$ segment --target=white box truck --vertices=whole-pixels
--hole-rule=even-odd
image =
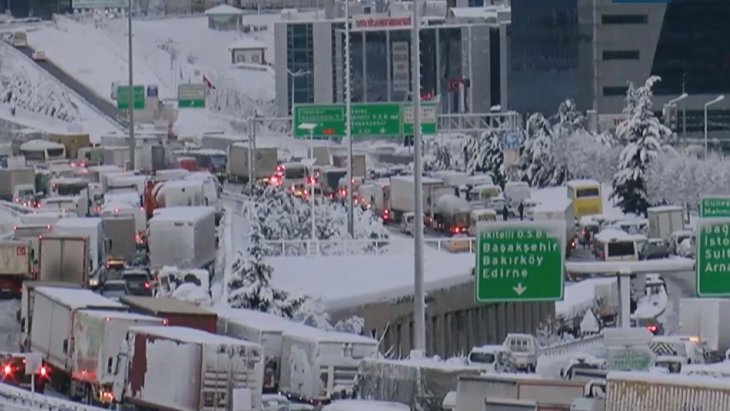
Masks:
[[[16,296],[20,295],[23,281],[31,278],[32,260],[32,248],[29,240],[0,240],[0,293]]]
[[[32,189],[33,194],[35,191],[35,174],[33,168],[29,167],[19,167],[17,168],[0,168],[0,199],[8,201],[13,201],[17,198],[20,198],[21,191],[27,191]]]
[[[90,307],[101,309],[119,311],[126,311],[125,306],[120,303],[104,297],[86,289],[47,287],[35,287],[33,301],[30,314],[30,331],[27,345],[31,352],[41,353],[45,360],[52,366],[52,373],[56,370],[70,370],[71,366],[75,345],[88,343],[85,341],[74,341],[73,334],[75,312]]]
[[[21,328],[21,336],[20,351],[30,351],[29,345],[28,347],[31,322],[31,317],[35,295],[35,289],[42,287],[69,288],[79,289],[83,287],[79,284],[56,282],[32,281],[25,281],[22,286],[20,308],[20,313],[19,320]]]
[[[38,280],[43,281],[53,281],[70,282],[85,285],[89,284],[89,278],[88,274],[89,266],[89,258],[87,254],[88,249],[87,247],[88,237],[71,236],[54,234],[49,234],[40,238],[39,243],[39,269]]]
[[[227,152],[227,178],[229,182],[248,182],[250,177],[249,162],[249,150],[248,143],[237,142],[230,145]],[[269,178],[273,173],[278,163],[278,149],[274,147],[257,147],[254,152],[255,162],[255,179]]]
[[[705,343],[705,349],[719,358],[725,358],[725,353],[730,347],[730,300],[719,298],[682,298],[679,302],[679,335],[696,336]]]
[[[117,374],[114,385],[114,399],[120,403],[140,406],[147,409],[186,411],[213,410],[241,410],[262,411],[261,397],[263,373],[263,356],[261,346],[253,343],[183,327],[136,326],[130,328],[120,350],[117,363],[112,365]]]
[[[549,202],[537,204],[532,211],[532,219],[538,221],[564,221],[566,230],[566,256],[569,255],[575,246],[575,237],[576,229],[574,213],[574,209],[572,204],[572,200],[560,197],[555,197]]]
[[[328,400],[344,391],[346,397],[352,394],[360,361],[365,358],[375,358],[378,354],[378,340],[358,335],[336,332],[328,332],[312,328],[289,330],[282,335],[282,352],[279,391],[285,394],[307,401],[319,401]]]
[[[102,216],[102,225],[107,247],[106,260],[107,268],[122,265],[133,258],[137,251],[137,240],[142,240],[138,236],[135,225],[135,218],[130,215],[123,215],[115,216]]]
[[[74,312],[72,319],[72,343],[69,352],[70,358],[69,367],[60,371],[71,381],[67,394],[73,399],[82,399],[84,403],[109,405],[113,400],[112,389],[115,378],[113,365],[116,360],[121,345],[130,327],[135,326],[163,326],[164,320],[160,318],[133,313],[102,309],[94,307],[82,309]],[[55,378],[61,377],[56,374]]]
[[[101,218],[72,218],[59,219],[54,225],[53,232],[57,234],[82,237],[87,237],[87,255],[90,263],[89,272],[89,277],[91,281],[97,280],[106,260],[106,245]]]
[[[217,333],[259,344],[263,347],[265,359],[264,380],[264,392],[278,392],[281,366],[282,348],[282,336],[284,332],[309,328],[302,325],[278,316],[253,310],[222,308],[212,309],[218,314]]]
[[[149,220],[148,239],[150,266],[158,270],[165,266],[176,266],[180,268],[207,268],[211,269],[216,257],[216,241],[215,210],[211,207],[171,207],[155,210],[153,217]]]
[[[415,210],[414,179],[414,175],[408,175],[404,176],[395,176],[390,178],[390,186],[391,200],[390,204],[395,222],[399,222],[404,214]],[[423,208],[425,216],[434,214],[436,202],[441,194],[454,194],[454,188],[446,187],[441,179],[426,177],[422,177],[423,189]]]
[[[657,238],[662,239],[668,242],[673,232],[684,230],[684,212],[682,207],[678,206],[661,206],[657,207],[652,207],[647,209],[647,215],[649,222],[649,229],[648,238],[651,239]]]

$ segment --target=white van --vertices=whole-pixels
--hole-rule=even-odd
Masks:
[[[467,358],[467,363],[471,366],[477,367],[481,370],[488,372],[512,372],[516,371],[516,366],[515,361],[510,351],[506,349],[503,345],[486,345],[479,347],[474,347]]]
[[[629,234],[620,229],[608,228],[601,231],[594,236],[594,253],[599,260],[608,261],[639,261],[640,257],[640,252],[642,244],[648,240],[645,236],[636,234]]]
[[[515,365],[518,370],[522,370],[534,373],[536,369],[538,353],[538,342],[534,336],[527,334],[518,334],[508,334],[503,344],[504,348],[510,352],[515,361]]]

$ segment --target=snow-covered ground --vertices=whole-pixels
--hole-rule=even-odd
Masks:
[[[111,131],[118,130],[118,126],[96,110],[17,50],[2,42],[0,46],[0,79],[6,86],[0,85],[0,118],[44,131],[64,133],[86,131],[94,138]],[[11,112],[13,105],[17,109],[14,116]]]

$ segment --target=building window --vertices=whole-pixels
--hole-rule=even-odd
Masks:
[[[622,96],[626,95],[627,90],[627,86],[606,86],[608,87],[603,87],[603,95],[606,96]]]
[[[311,23],[304,23],[300,24],[291,24],[287,25],[287,69],[293,73],[300,72],[305,72],[309,74],[298,76],[293,79],[287,75],[288,86],[288,101],[291,102],[292,98],[291,93],[294,92],[294,103],[309,103],[313,102],[314,96],[314,84],[313,71],[314,73],[313,31]]]
[[[602,24],[607,25],[617,25],[640,24],[648,24],[648,15],[644,14],[628,14],[626,15],[602,15]]]
[[[255,63],[259,63],[260,62],[259,55],[257,54],[253,54],[251,57],[251,61]]]
[[[240,63],[244,63],[246,62],[246,58],[245,54],[238,54],[237,57],[237,62]]]
[[[639,50],[607,50],[602,52],[603,60],[639,60]]]

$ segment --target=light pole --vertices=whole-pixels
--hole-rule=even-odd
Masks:
[[[291,96],[291,104],[290,111],[292,118],[292,126],[294,123],[294,117],[293,119],[294,114],[295,94],[295,79],[299,77],[303,77],[311,74],[311,71],[307,70],[298,70],[293,72],[287,68],[287,73],[291,78],[291,86],[290,90]]]
[[[345,132],[348,143],[348,149],[347,156],[348,160],[347,181],[348,207],[348,232],[354,240],[354,211],[353,188],[353,180],[354,176],[353,165],[353,144],[351,128],[351,102],[352,98],[351,91],[351,64],[350,23],[350,13],[349,8],[351,0],[345,0],[345,106],[346,113]]]
[[[303,163],[307,164],[310,168],[310,177],[309,182],[311,187],[310,190],[310,202],[312,218],[311,218],[312,242],[316,244],[317,239],[316,232],[315,207],[315,186],[314,167],[316,160],[315,161],[313,150],[314,146],[314,131],[319,124],[314,123],[302,123],[298,128],[309,132],[310,136],[309,159]]]
[[[724,100],[724,95],[721,95],[710,101],[704,104],[704,132],[705,154],[705,160],[708,156],[708,107],[721,101]]]
[[[128,91],[129,131],[129,147],[130,169],[135,170],[135,156],[136,146],[134,132],[134,121],[133,92],[133,48],[132,25],[132,0],[128,0],[128,78],[129,82]]]
[[[684,102],[683,105],[683,116],[682,133],[683,133],[682,137],[686,142],[686,102]],[[686,73],[685,71],[682,75],[682,95],[686,94],[686,85],[685,81]]]
[[[425,303],[423,262],[423,206],[422,183],[422,163],[421,122],[420,101],[421,97],[420,66],[420,36],[418,0],[413,0],[412,4],[413,10],[412,35],[411,43],[413,88],[412,95],[414,115],[413,131],[414,139],[414,176],[415,196],[414,247],[414,350],[425,355],[426,344],[425,317]]]

